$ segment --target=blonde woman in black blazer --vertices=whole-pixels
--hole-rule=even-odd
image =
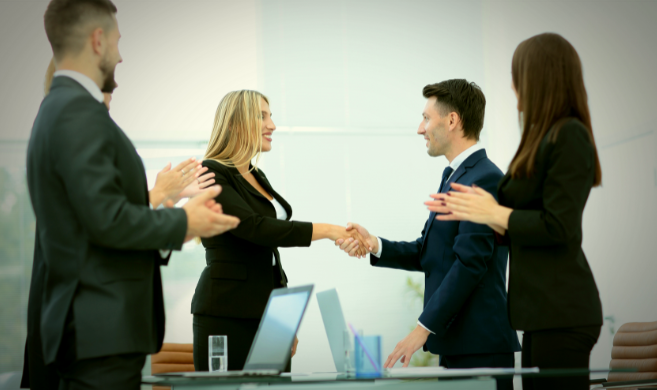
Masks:
[[[262,153],[271,150],[272,134],[276,128],[272,120],[268,98],[255,91],[242,90],[228,93],[222,100],[216,112],[215,124],[203,163],[215,177],[222,190],[216,199],[222,206],[224,213],[238,217],[241,223],[231,234],[201,239],[206,251],[206,267],[200,277],[192,302],[194,341],[194,363],[197,371],[208,371],[208,335],[228,335],[228,370],[239,370],[243,367],[270,293],[272,289],[287,286],[287,278],[282,266],[278,247],[309,247],[312,241],[323,239],[358,239],[357,233],[347,232],[345,227],[334,225],[292,221],[292,207],[274,189],[262,170],[250,163]],[[291,355],[296,352],[296,340]],[[365,247],[360,254],[365,255]]]
[[[601,171],[594,140],[579,56],[570,43],[557,34],[541,34],[522,42],[515,51],[512,64],[513,87],[517,95],[522,131],[521,143],[507,173],[498,186],[499,205],[490,194],[478,188],[453,185],[454,193],[432,195],[435,201],[426,202],[430,210],[442,213],[439,220],[465,220],[488,225],[496,231],[500,241],[510,246],[510,261],[508,303],[511,327],[524,331],[522,358],[522,367],[539,367],[545,369],[568,368],[588,368],[590,353],[599,336],[603,320],[600,298],[591,270],[582,249],[582,214],[591,189],[601,184]],[[523,378],[523,389],[589,389],[587,376],[552,378]]]

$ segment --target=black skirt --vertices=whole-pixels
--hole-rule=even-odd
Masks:
[[[196,371],[209,371],[209,358],[208,354],[209,348],[208,337],[212,335],[227,335],[227,344],[228,370],[242,370],[254,339],[261,319],[253,319],[222,317],[194,314],[193,319],[193,347],[194,365]],[[291,372],[291,361],[289,359],[284,372]],[[275,280],[275,287],[281,287],[280,281]]]

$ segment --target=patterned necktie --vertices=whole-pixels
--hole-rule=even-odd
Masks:
[[[438,193],[442,193],[444,187],[447,181],[451,174],[454,170],[449,166],[448,166],[444,169],[442,179]]]

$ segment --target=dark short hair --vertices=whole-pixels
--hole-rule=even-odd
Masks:
[[[460,117],[465,138],[479,140],[479,136],[483,127],[486,101],[485,97],[479,86],[464,79],[451,79],[439,83],[427,85],[423,89],[423,95],[425,98],[436,97],[436,105],[440,114],[444,116],[451,112],[456,112]]]
[[[44,23],[47,37],[51,45],[55,59],[59,59],[66,54],[78,54],[83,48],[88,34],[94,29],[100,27],[108,29],[112,26],[108,23],[117,11],[116,6],[109,0],[51,0],[44,15]]]

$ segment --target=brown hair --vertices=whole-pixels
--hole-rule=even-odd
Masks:
[[[113,16],[117,11],[116,6],[109,0],[51,0],[44,15],[44,23],[47,37],[51,45],[55,59],[59,61],[65,54],[77,54],[83,49],[87,36],[96,28],[100,27],[108,32],[113,26]]]
[[[465,137],[470,139],[479,140],[479,136],[483,127],[486,101],[485,97],[479,86],[464,79],[451,79],[439,83],[427,85],[423,89],[423,95],[425,98],[436,97],[436,105],[441,116],[445,116],[451,112],[456,112],[460,118],[463,131]]]
[[[512,78],[514,87],[518,93],[519,105],[519,115],[522,119],[522,132],[520,145],[508,169],[512,177],[527,177],[533,175],[536,156],[541,142],[549,131],[554,128],[550,136],[550,143],[555,141],[564,123],[572,119],[577,119],[587,128],[594,151],[595,161],[595,170],[594,187],[601,184],[601,169],[592,129],[586,89],[584,85],[581,61],[574,47],[560,35],[552,33],[544,33],[530,38],[520,43],[514,53],[512,61]]]

